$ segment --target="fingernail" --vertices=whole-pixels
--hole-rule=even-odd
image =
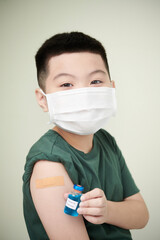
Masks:
[[[68,197],[68,193],[65,193],[64,196],[65,199],[69,198]]]
[[[83,196],[81,196],[81,201],[84,201],[85,199],[85,197]]]
[[[82,211],[82,209],[80,208],[78,208],[77,211],[80,215]]]
[[[79,206],[82,207],[84,206],[84,203],[82,202],[80,202]]]

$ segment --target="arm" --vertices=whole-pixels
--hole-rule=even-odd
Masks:
[[[96,224],[108,223],[122,228],[129,229],[135,229],[142,228],[147,224],[149,217],[148,211],[144,201],[140,193],[135,194],[127,198],[123,200],[125,201],[119,202],[107,201],[107,200],[104,193],[101,189],[95,189],[83,195],[81,198],[80,209],[79,207],[78,212],[84,216],[88,221],[93,223]]]
[[[64,239],[69,240],[81,240],[79,239],[89,240],[88,234],[83,220],[82,216],[74,217],[64,214],[64,209],[65,204],[64,197],[64,192],[69,192],[73,189],[73,184],[66,171],[63,165],[59,163],[44,161],[41,160],[35,164],[31,178],[30,185],[31,193],[35,207],[43,225],[50,239],[51,240],[55,239],[58,240]],[[64,186],[56,186],[44,188],[36,188],[36,180],[49,177],[53,177],[56,176],[64,176]]]
[[[147,208],[143,199],[140,193],[137,193],[125,199],[121,202],[114,202],[108,201],[108,215],[107,222],[111,224],[113,224],[126,229],[139,229],[145,227],[147,223],[149,218],[149,214]]]

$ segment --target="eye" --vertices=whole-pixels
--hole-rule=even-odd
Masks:
[[[101,84],[103,82],[100,80],[94,80],[90,83],[93,84]]]
[[[65,83],[60,86],[62,87],[70,87],[74,86],[70,83]]]

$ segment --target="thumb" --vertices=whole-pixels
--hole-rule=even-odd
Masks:
[[[65,193],[64,196],[65,200],[67,200],[69,193]]]

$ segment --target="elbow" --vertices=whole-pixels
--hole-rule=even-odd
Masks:
[[[136,215],[134,215],[133,226],[132,224],[131,228],[128,229],[132,230],[130,229],[143,229],[147,224],[149,220],[149,212],[145,204],[143,202],[143,206],[142,204],[141,206],[138,210],[138,213],[136,210]]]
[[[149,212],[147,207],[144,201],[143,200],[141,207],[141,212],[139,208],[139,213],[142,213],[140,214],[140,218],[141,220],[139,222],[138,230],[139,229],[140,229],[144,228],[147,224],[149,220]]]
[[[141,228],[143,228],[148,224],[149,218],[149,214],[148,210],[146,210],[145,219],[144,217],[144,222]]]
[[[140,229],[144,228],[147,224],[149,220],[149,212],[147,208],[146,208],[144,213],[143,216],[143,217],[140,224],[139,223],[138,229]]]

